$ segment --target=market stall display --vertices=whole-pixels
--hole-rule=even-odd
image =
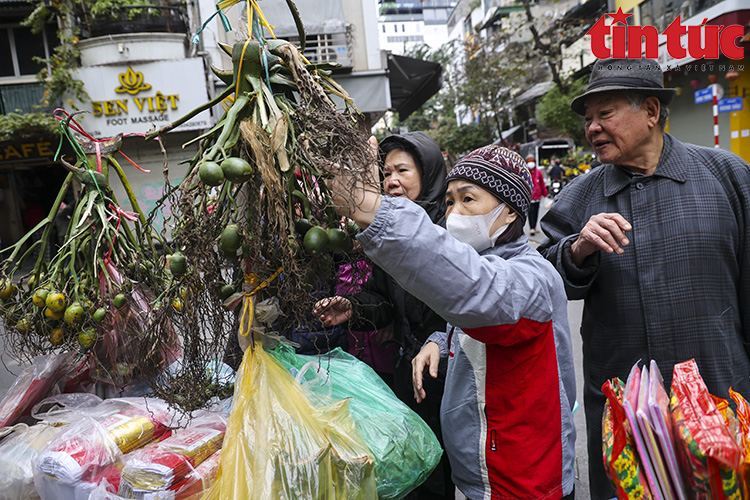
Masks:
[[[1,333],[11,354],[23,360],[42,354],[0,405],[7,424],[24,414],[54,386],[62,391],[91,390],[105,396],[136,393],[149,397],[108,399],[61,427],[40,422],[28,433],[0,442],[0,462],[19,455],[11,445],[23,447],[26,467],[14,481],[32,498],[50,499],[327,498],[402,498],[429,475],[443,452],[425,423],[395,397],[374,372],[359,361],[339,351],[314,360],[319,366],[329,361],[332,388],[326,393],[291,374],[311,362],[280,346],[275,353],[284,364],[268,353],[289,332],[277,329],[275,320],[282,317],[293,327],[308,321],[316,292],[334,276],[336,266],[352,257],[355,226],[336,215],[327,183],[333,171],[346,170],[350,179],[378,183],[369,170],[374,159],[362,117],[344,90],[331,77],[331,65],[309,63],[296,45],[277,39],[255,0],[244,1],[248,38],[224,49],[232,58],[232,70],[212,69],[229,87],[219,97],[145,137],[153,141],[200,111],[223,101],[225,112],[216,124],[196,139],[200,146],[182,182],[170,185],[165,159],[166,194],[148,215],[139,208],[120,163],[121,136],[105,139],[90,137],[72,115],[58,109],[61,137],[75,150],[75,158],[56,157],[69,172],[55,205],[73,188],[76,200],[61,249],[48,263],[43,258],[57,207],[34,229],[43,235],[34,244],[29,232],[0,264]],[[235,378],[220,361],[233,334],[246,352]],[[233,394],[232,412],[220,418],[195,413]],[[168,203],[173,209],[160,234],[153,229],[151,219]],[[129,198],[129,207],[120,206],[109,184],[117,176]],[[304,41],[304,28],[292,1],[287,0]],[[241,0],[219,1],[217,14],[234,5]],[[32,272],[17,279],[36,250]],[[338,112],[331,96],[342,98],[347,109]]]
[[[346,93],[331,77],[332,64],[310,64],[295,44],[276,39],[256,0],[244,1],[248,39],[224,48],[232,59],[232,69],[212,69],[228,86],[225,92],[177,120],[146,135],[147,140],[157,139],[199,112],[222,101],[227,109],[216,125],[195,139],[200,145],[184,179],[177,185],[170,184],[165,160],[166,193],[150,214],[142,213],[120,162],[123,157],[135,165],[121,150],[122,136],[94,139],[76,120],[76,115],[57,109],[61,139],[75,151],[73,159],[59,153],[54,157],[69,172],[47,217],[10,248],[8,257],[0,263],[0,295],[5,345],[12,356],[23,360],[53,352],[76,349],[89,360],[93,380],[117,390],[146,382],[151,393],[187,411],[205,406],[214,397],[226,398],[232,387],[217,383],[207,372],[211,363],[223,356],[226,343],[238,319],[249,326],[240,344],[252,346],[259,331],[254,321],[256,304],[276,298],[279,313],[293,328],[308,321],[315,291],[334,275],[333,252],[344,255],[352,249],[351,235],[357,229],[336,216],[326,182],[331,173],[345,168],[352,178],[364,178],[373,159],[360,114]],[[49,253],[51,231],[60,203],[70,188],[75,191],[74,207],[60,251]],[[150,220],[167,205],[174,208],[161,233],[154,230]],[[126,193],[130,206],[120,205],[110,185],[117,178]],[[288,3],[304,41],[303,24],[292,1]],[[239,4],[240,0],[219,1],[217,13]],[[338,112],[331,96],[342,98],[347,110]],[[33,258],[32,271],[17,279]],[[31,235],[41,231],[41,238],[35,242]],[[43,256],[52,253],[49,263]]]
[[[738,409],[737,417],[727,401],[709,394],[693,359],[675,365],[670,398],[668,399],[657,365],[652,359],[649,367],[634,366],[626,384],[618,379],[606,381],[603,390],[608,399],[605,409],[603,437],[604,445],[605,467],[619,499],[636,498],[678,500],[691,499],[741,499],[748,489],[745,463],[748,457],[744,446],[748,439],[747,428],[747,407],[741,395],[730,391]]]

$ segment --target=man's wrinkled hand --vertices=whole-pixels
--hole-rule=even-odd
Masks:
[[[623,248],[630,243],[624,232],[632,230],[631,224],[618,213],[601,213],[591,217],[580,233],[578,238],[571,246],[574,261],[577,266],[581,266],[585,258],[599,250],[609,253],[623,254]]]

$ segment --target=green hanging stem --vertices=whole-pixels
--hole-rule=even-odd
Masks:
[[[143,225],[147,240],[151,249],[153,255],[156,255],[156,250],[152,238],[156,238],[166,249],[167,247],[166,243],[160,238],[147,229],[148,225],[145,217],[139,205],[128,180],[122,168],[114,158],[108,156],[108,159],[114,167],[119,177],[134,211],[139,214],[139,222]],[[124,224],[128,232],[130,232],[125,222]],[[132,239],[132,232],[130,236]]]
[[[213,147],[208,151],[204,157],[207,160],[214,161],[218,154],[223,148],[234,128],[238,126],[237,120],[241,110],[250,102],[250,97],[244,94],[235,97],[235,101],[232,106],[226,114],[226,121],[222,130]]]
[[[41,242],[41,247],[39,255],[35,264],[33,274],[38,277],[44,259],[44,255],[48,239],[53,226],[52,222],[54,221],[66,193],[73,179],[74,174],[69,172],[59,191],[48,216],[49,222],[40,240]]]
[[[229,87],[220,94],[211,100],[195,108],[189,112],[187,114],[155,131],[146,134],[145,139],[150,140],[171,130],[177,127],[201,112],[208,109],[224,100],[234,92],[234,87]]]
[[[37,240],[26,250],[18,261],[18,264],[11,269],[10,276],[14,275],[19,268],[21,263],[29,256],[33,253],[33,250],[41,245],[41,240]]]

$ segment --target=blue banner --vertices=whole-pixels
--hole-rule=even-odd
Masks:
[[[707,87],[707,88],[695,91],[694,95],[695,97],[695,104],[699,104],[707,102],[712,102],[713,98],[712,87]]]
[[[718,112],[721,113],[737,111],[743,111],[743,98],[739,97],[729,98],[718,100]]]

